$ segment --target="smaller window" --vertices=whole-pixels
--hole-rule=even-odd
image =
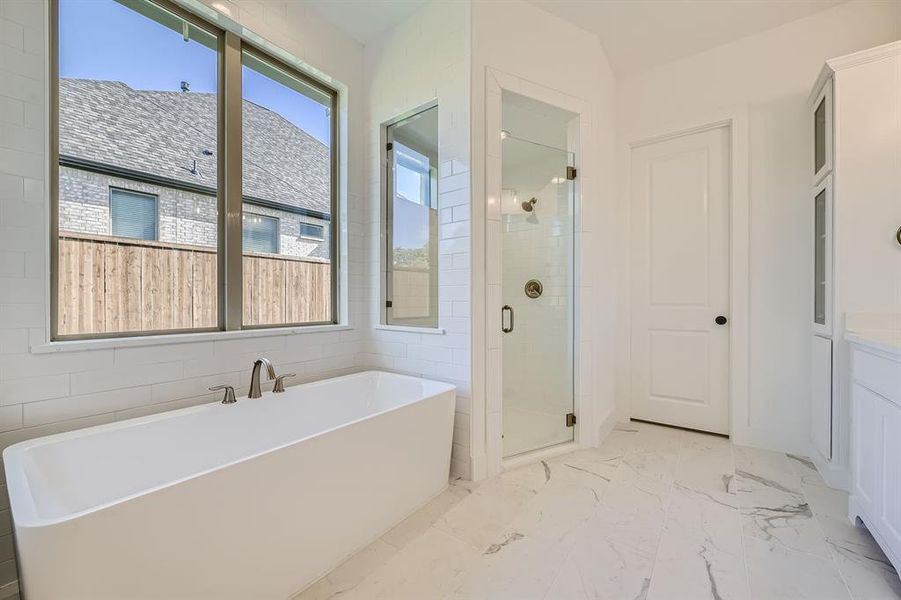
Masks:
[[[278,253],[278,243],[279,219],[272,217],[246,212],[243,215],[243,251],[251,252]]]
[[[439,260],[438,172],[438,107],[434,106],[411,116],[387,125],[385,129],[386,170],[384,215],[385,241],[383,294],[385,302],[382,317],[387,325],[437,328],[439,323],[438,280]]]
[[[114,188],[110,188],[110,212],[111,236],[156,241],[158,237],[158,197],[155,195]]]
[[[300,237],[320,241],[324,241],[324,227],[321,225],[306,223],[300,223]]]

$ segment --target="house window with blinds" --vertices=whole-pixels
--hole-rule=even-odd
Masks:
[[[110,193],[110,230],[111,236],[153,241],[158,240],[158,197],[155,195],[111,188]]]
[[[277,218],[245,212],[242,217],[243,239],[244,252],[278,253],[279,247],[278,239],[279,223]]]

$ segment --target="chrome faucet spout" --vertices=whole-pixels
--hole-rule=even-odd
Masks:
[[[274,368],[269,360],[265,358],[260,358],[254,362],[251,378],[250,388],[248,394],[249,399],[260,398],[262,395],[260,380],[260,373],[261,367],[265,365],[267,370],[268,379],[272,380],[276,378],[276,373]]]

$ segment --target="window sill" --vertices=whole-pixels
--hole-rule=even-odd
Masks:
[[[411,333],[415,333],[433,335],[446,335],[446,330],[442,328],[420,327],[377,324],[373,329],[380,330]]]
[[[246,338],[267,337],[352,330],[352,326],[344,324],[314,325],[302,327],[289,327],[227,331],[219,331],[161,335],[63,341],[53,341],[30,346],[31,354],[48,354],[52,353],[149,346],[155,346]]]

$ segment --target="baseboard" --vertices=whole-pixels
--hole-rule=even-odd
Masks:
[[[848,492],[851,490],[850,483],[850,468],[836,465],[822,459],[815,451],[811,458],[821,476],[829,487],[842,490]]]
[[[805,440],[798,440],[797,436],[785,434],[749,427],[734,428],[730,436],[734,444],[779,452],[811,457],[815,454],[810,444]]]
[[[609,413],[600,421],[598,428],[598,446],[602,445],[610,434],[618,422],[616,407],[607,412]]]
[[[483,454],[479,455],[474,455],[470,457],[470,479],[473,481],[479,481],[484,480],[487,476],[487,464],[486,455]]]

